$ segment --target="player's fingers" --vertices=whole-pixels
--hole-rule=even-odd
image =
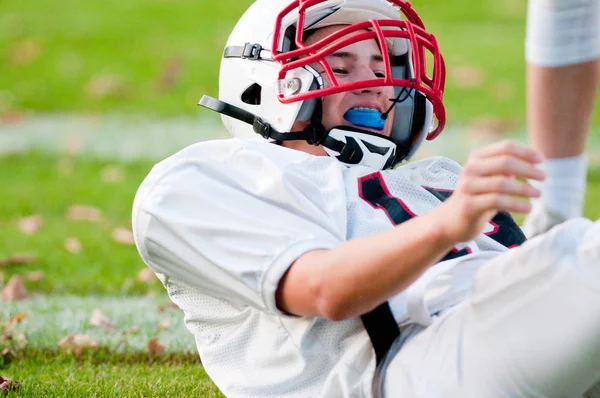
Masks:
[[[526,214],[531,211],[531,205],[528,201],[524,201],[513,196],[500,194],[493,194],[487,194],[474,196],[469,204],[474,211],[477,211],[482,213],[490,210],[505,211],[513,213],[519,213]]]
[[[479,194],[494,193],[518,196],[525,198],[539,197],[541,194],[540,190],[534,187],[530,183],[520,181],[512,177],[500,176],[492,176],[490,177],[476,177],[464,180],[462,183],[462,188],[467,192],[471,194]]]
[[[486,159],[492,157],[502,155],[511,155],[519,158],[531,163],[539,163],[543,161],[543,156],[537,151],[525,144],[511,140],[505,140],[476,150],[472,152],[473,157]]]
[[[467,175],[488,176],[494,176],[501,175],[542,181],[545,177],[545,172],[531,163],[516,157],[509,155],[500,155],[485,159],[481,158],[476,161],[470,162],[465,166],[465,172]]]

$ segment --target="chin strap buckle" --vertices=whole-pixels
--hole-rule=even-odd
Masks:
[[[317,146],[322,145],[324,141],[327,133],[325,129],[321,124],[310,123],[304,130],[306,141],[311,145]]]
[[[257,60],[260,59],[260,55],[262,50],[262,46],[260,44],[256,43],[252,44],[247,42],[244,46],[242,54],[242,58],[253,60]]]

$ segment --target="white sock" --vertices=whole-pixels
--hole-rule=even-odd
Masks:
[[[583,154],[578,156],[572,157],[548,159],[542,163],[541,168],[546,171],[547,175],[546,180],[542,182],[533,182],[531,183],[543,192],[541,198],[532,201],[534,207],[538,206],[542,206],[549,210],[566,219],[578,217],[582,217],[586,186],[587,170],[587,157]]]

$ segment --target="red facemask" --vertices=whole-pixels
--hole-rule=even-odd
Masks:
[[[273,60],[281,64],[278,78],[283,81],[288,71],[317,63],[321,65],[329,81],[328,86],[302,93],[289,95],[279,94],[279,100],[283,103],[292,103],[350,91],[383,86],[402,87],[419,91],[431,102],[435,116],[438,122],[436,128],[428,134],[427,139],[431,140],[438,136],[444,128],[446,119],[445,109],[442,101],[445,83],[445,65],[434,36],[426,31],[424,24],[409,3],[401,0],[387,0],[405,16],[405,20],[381,19],[374,19],[349,25],[311,45],[305,44],[303,40],[307,9],[328,0],[294,0],[278,15],[274,32],[272,51]],[[339,84],[336,80],[334,74],[325,57],[347,46],[357,42],[374,38],[381,49],[384,65],[385,76],[368,80]],[[395,77],[392,72],[392,59],[386,39],[406,39],[411,49],[410,53],[412,64],[413,76],[409,79]],[[296,20],[295,49],[291,51],[277,52],[282,38],[282,26],[285,16],[297,14]],[[431,77],[427,74],[426,51],[431,52],[433,63]]]

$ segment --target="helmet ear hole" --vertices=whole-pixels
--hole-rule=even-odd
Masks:
[[[261,96],[262,88],[259,84],[255,83],[247,88],[242,94],[241,97],[242,102],[251,105],[261,105]]]

